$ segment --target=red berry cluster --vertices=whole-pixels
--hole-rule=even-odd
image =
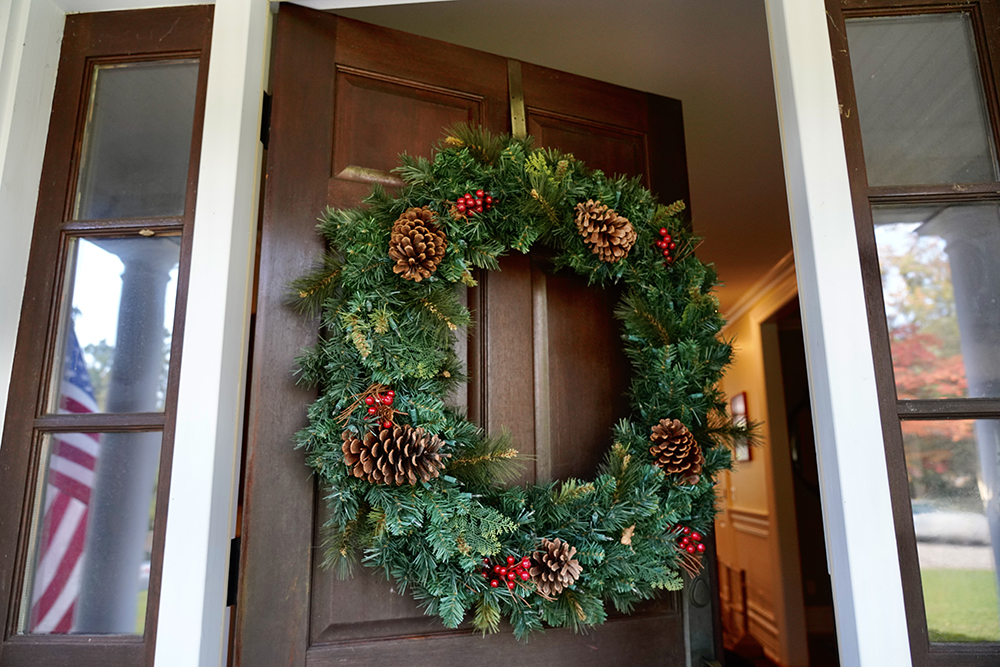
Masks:
[[[527,581],[531,578],[529,572],[531,565],[530,559],[526,556],[519,561],[513,556],[507,556],[505,561],[501,560],[494,563],[488,558],[483,559],[483,567],[482,576],[490,581],[490,586],[496,588],[500,586],[501,582],[505,583],[508,589],[514,589],[518,580]]]
[[[364,402],[368,406],[366,419],[381,419],[381,426],[384,428],[391,428],[393,424],[390,418],[394,411],[390,406],[393,404],[395,392],[391,389],[382,394],[377,393],[364,398]],[[385,407],[380,409],[383,405]]]
[[[665,259],[665,265],[672,264],[674,260],[673,252],[676,248],[676,244],[673,240],[669,232],[666,228],[660,228],[659,230],[660,240],[655,242],[654,246],[660,249]]]
[[[683,527],[680,532],[677,543],[678,547],[690,554],[700,553],[704,553],[706,548],[702,541],[702,535],[688,527]]]
[[[491,210],[494,200],[491,194],[487,191],[480,189],[475,191],[475,197],[470,192],[458,198],[455,207],[458,213],[471,215]]]

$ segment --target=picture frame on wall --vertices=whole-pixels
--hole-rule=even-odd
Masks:
[[[746,392],[741,392],[732,397],[730,401],[730,411],[734,425],[745,426],[748,422],[748,417]],[[750,461],[752,456],[750,447],[746,438],[739,438],[735,444],[734,452],[736,462]]]

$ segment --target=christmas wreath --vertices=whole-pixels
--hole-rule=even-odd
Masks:
[[[396,171],[406,184],[393,196],[376,186],[361,208],[328,211],[318,227],[330,250],[294,287],[298,306],[321,315],[322,340],[299,359],[300,380],[320,388],[298,441],[326,492],[325,563],[347,575],[358,561],[379,570],[450,628],[460,625],[469,613],[476,629],[494,633],[505,617],[518,639],[546,626],[580,629],[604,622],[608,602],[623,613],[659,591],[683,588],[683,570],[697,574],[715,511],[714,477],[729,465],[731,440],[749,435],[726,417],[724,398],[715,386],[732,355],[731,345],[719,338],[723,322],[714,293],[716,272],[693,256],[695,240],[681,219],[684,202],[660,206],[637,179],[610,177],[552,149],[534,148],[531,140],[493,135],[479,128],[460,126],[448,131],[432,160],[403,155]],[[470,313],[457,299],[456,284],[475,285],[476,270],[498,270],[498,258],[508,251],[526,252],[538,241],[555,251],[555,269],[571,269],[598,286],[624,282],[624,295],[616,312],[634,374],[630,390],[632,415],[615,426],[604,463],[593,481],[572,479],[509,487],[521,464],[507,434],[488,434],[447,404],[447,397],[465,377],[453,347],[457,330],[470,325]]]

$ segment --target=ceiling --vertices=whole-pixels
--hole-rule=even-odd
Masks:
[[[731,312],[751,287],[792,250],[764,0],[457,0],[440,2],[336,10],[341,15],[681,100],[683,107],[694,231],[706,240],[697,253],[705,261],[715,263],[724,285],[718,290],[724,312]]]

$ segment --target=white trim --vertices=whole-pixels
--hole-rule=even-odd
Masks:
[[[220,0],[216,2],[203,135],[181,371],[155,657],[157,667],[205,667],[224,664],[228,635],[225,605],[230,528],[233,524],[239,461],[261,161],[259,123],[271,18],[268,3],[260,0]]]
[[[206,0],[202,2],[195,2],[191,0],[55,0],[57,5],[67,14],[113,11],[147,9],[151,8],[214,4],[214,0]]]
[[[394,5],[411,4],[433,2],[452,1],[456,0],[289,0],[294,4],[318,10],[332,10],[352,8]]]
[[[795,268],[793,252],[790,251],[748,288],[724,315],[727,322],[726,328],[736,322],[753,308],[759,300],[767,295],[794,274]]]
[[[0,55],[0,230],[3,240],[0,244],[0,434],[3,429],[36,207],[44,152],[65,16],[51,0],[0,0],[0,35],[4,36]]]
[[[889,667],[911,664],[886,466],[882,451],[882,434],[848,178],[824,0],[766,0],[773,66],[800,299],[818,452],[827,548],[834,593],[841,664]]]

